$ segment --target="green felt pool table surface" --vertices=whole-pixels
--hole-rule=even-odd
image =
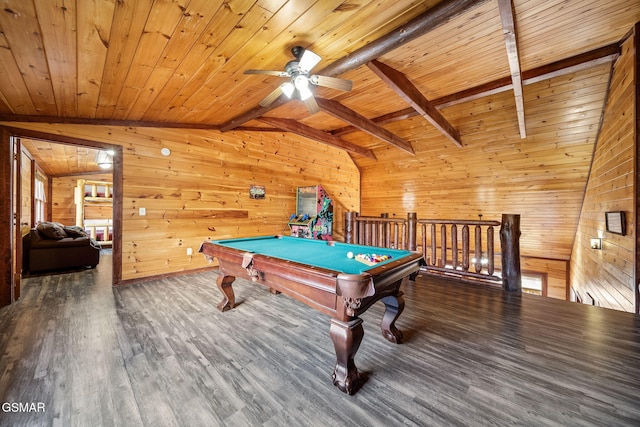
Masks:
[[[212,243],[236,249],[299,263],[349,274],[360,274],[375,267],[382,265],[412,254],[412,251],[358,245],[329,241],[305,239],[297,237],[281,236],[264,236],[259,237],[228,239],[210,241]],[[367,265],[355,259],[356,254],[365,254],[390,255],[390,259],[379,262],[372,266]],[[354,258],[348,258],[348,252],[353,252]]]

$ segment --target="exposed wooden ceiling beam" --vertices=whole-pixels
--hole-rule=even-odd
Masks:
[[[508,60],[510,68],[513,88],[515,99],[518,122],[521,138],[526,138],[526,125],[524,107],[523,87],[517,42],[517,37],[514,18],[512,0],[497,0],[505,39]]]
[[[423,35],[484,3],[490,0],[444,0],[402,26],[340,59],[316,73],[322,75],[335,76],[359,67],[382,55],[395,49],[410,41]],[[274,109],[288,101],[286,96],[282,96],[268,107],[256,107],[220,125],[221,131],[229,131]]]
[[[572,57],[522,72],[524,86],[544,80],[588,69],[598,65],[615,61],[620,55],[620,46],[616,43]],[[506,91],[512,89],[511,77],[505,77],[482,85],[433,100],[431,104],[439,108],[443,108],[459,104]],[[418,112],[410,107],[405,109],[390,113],[371,119],[375,123],[382,124],[394,122],[417,116]],[[351,125],[331,131],[333,135],[343,135],[359,130]]]
[[[376,138],[383,140],[413,155],[414,151],[410,143],[394,134],[388,130],[345,106],[337,101],[328,99],[317,98],[316,101],[321,110],[339,119],[344,121]]]
[[[45,116],[7,114],[0,114],[0,122],[24,122],[45,123],[74,124],[104,126],[141,127],[170,128],[195,129],[214,130],[220,130],[219,125],[195,123],[185,123],[167,122],[147,121],[121,120],[71,117]]]
[[[429,32],[465,13],[487,2],[489,0],[443,0],[420,15],[398,28],[340,59],[323,69],[319,74],[336,76],[357,68]]]
[[[257,119],[258,120],[286,131],[329,145],[348,151],[348,152],[358,154],[369,158],[376,159],[376,157],[372,150],[351,143],[331,134],[306,125],[291,119],[287,119],[268,117],[262,117]]]
[[[588,69],[606,63],[611,63],[618,59],[621,53],[621,49],[619,43],[615,43],[597,49],[533,69],[522,72],[523,84],[526,85],[536,83],[540,81]]]
[[[232,130],[237,127],[242,125],[247,122],[251,120],[256,119],[262,116],[268,112],[288,102],[290,99],[283,94],[267,107],[257,106],[246,112],[239,115],[220,125],[220,130],[224,132]]]
[[[415,85],[402,73],[377,60],[373,60],[367,64],[371,70],[400,96],[415,110],[427,120],[457,146],[461,148],[460,134],[432,104],[426,99]]]

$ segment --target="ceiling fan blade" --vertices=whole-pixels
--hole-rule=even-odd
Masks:
[[[314,114],[320,111],[319,107],[314,97],[310,95],[310,97],[303,101],[305,104],[308,110],[311,114]]]
[[[271,75],[281,77],[287,77],[290,75],[286,72],[281,71],[261,70],[255,70],[249,69],[251,70],[246,70],[245,69],[244,74],[252,74]]]
[[[312,75],[309,79],[311,83],[315,85],[322,86],[345,91],[350,91],[352,88],[352,81],[350,80],[343,79],[326,76],[316,75]]]
[[[309,50],[305,50],[299,62],[299,67],[302,72],[307,73],[320,62],[321,58],[320,56]]]
[[[277,88],[259,102],[260,107],[267,107],[273,103],[276,99],[278,99],[283,92],[282,91],[281,86],[278,86]]]

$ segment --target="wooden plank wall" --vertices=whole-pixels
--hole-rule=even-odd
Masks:
[[[525,275],[527,271],[538,272],[543,272],[547,274],[547,296],[552,298],[561,299],[568,299],[568,293],[567,278],[569,267],[569,261],[565,260],[531,257],[521,257],[521,268]]]
[[[571,288],[586,302],[591,302],[591,297],[596,305],[633,312],[635,308],[634,285],[634,238],[635,234],[634,177],[635,148],[634,143],[634,101],[634,65],[633,36],[623,44],[622,54],[615,67],[601,132],[594,155],[593,165],[586,191],[571,262]],[[606,232],[605,211],[621,211],[626,212],[627,224],[627,235],[622,236]],[[603,250],[590,250],[591,237],[603,237]]]
[[[244,132],[223,133],[199,130],[40,124],[34,123],[11,123],[12,126],[123,146],[123,230],[122,281],[128,281],[153,276],[199,269],[210,265],[198,251],[201,241],[241,236],[280,234],[288,232],[287,219],[295,210],[295,193],[298,186],[322,184],[334,201],[334,238],[342,240],[344,211],[360,209],[359,172],[346,152],[288,134],[273,132],[263,134]],[[266,190],[266,198],[262,200],[249,199],[250,185],[263,185]],[[171,156],[163,157],[159,151],[165,147],[171,150]],[[146,216],[139,216],[139,208],[146,208]],[[193,256],[187,256],[185,250],[193,248]]]
[[[52,221],[59,222],[65,225],[74,225],[76,221],[76,210],[74,194],[78,179],[105,181],[112,182],[112,173],[103,174],[77,175],[51,178],[52,182],[52,193],[51,197],[52,205]],[[100,217],[112,218],[112,212],[104,212]]]

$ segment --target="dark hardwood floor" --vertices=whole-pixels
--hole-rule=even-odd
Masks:
[[[106,255],[96,270],[28,278],[24,281],[21,301],[0,311],[0,426],[138,426],[351,426],[432,425],[613,426],[640,425],[640,316],[529,295],[510,295],[499,291],[423,277],[403,284],[407,308],[396,324],[404,331],[405,343],[396,346],[382,339],[378,325],[384,308],[380,302],[363,315],[365,336],[355,361],[368,380],[353,397],[342,393],[330,381],[335,360],[327,317],[300,303],[246,281],[234,285],[240,305],[225,314],[215,310],[220,298],[213,271],[154,281],[113,289],[110,284],[110,261]],[[32,412],[15,412],[12,403],[25,403]]]

